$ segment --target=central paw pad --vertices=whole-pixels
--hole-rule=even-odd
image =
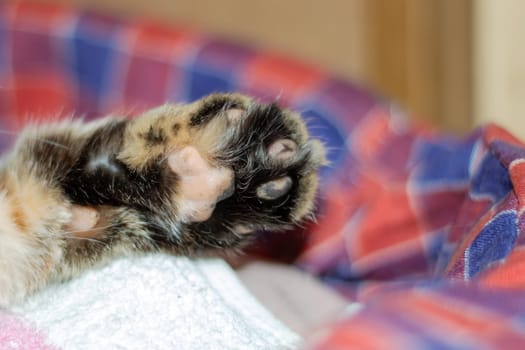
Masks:
[[[188,146],[174,152],[168,156],[168,163],[172,171],[178,175],[180,183],[177,195],[180,200],[179,211],[183,222],[201,222],[207,220],[212,214],[217,202],[227,198],[233,194],[233,188],[234,176],[232,170],[224,167],[213,167],[202,157],[198,150],[191,146]]]

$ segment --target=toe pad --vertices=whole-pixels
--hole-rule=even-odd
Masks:
[[[292,186],[292,179],[287,176],[263,184],[258,187],[256,191],[257,196],[261,199],[266,200],[274,200],[279,198],[283,196],[288,193]]]

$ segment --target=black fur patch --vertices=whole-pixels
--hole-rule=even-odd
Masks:
[[[161,207],[167,202],[177,175],[153,161],[150,166],[146,166],[144,172],[138,172],[129,168],[116,158],[122,146],[124,130],[126,125],[126,121],[119,121],[105,126],[94,133],[84,146],[77,161],[66,175],[62,184],[65,193],[75,204],[86,205],[100,205],[125,206],[141,210],[148,210]],[[97,162],[100,157],[103,161]]]
[[[147,132],[139,134],[146,142],[146,145],[152,147],[150,146],[155,146],[163,143],[166,142],[167,138],[166,134],[165,134],[164,130],[159,127],[156,127],[150,126]]]
[[[179,131],[180,131],[181,127],[182,126],[178,123],[174,123],[176,124],[173,124],[172,129],[172,134],[175,136],[177,136]]]
[[[29,143],[30,149],[31,150],[24,154],[31,158],[27,160],[28,165],[33,161],[35,161],[40,165],[34,168],[35,174],[41,178],[46,178],[63,175],[69,171],[71,165],[75,162],[77,154],[73,151],[70,145],[74,145],[79,142],[73,138],[69,133],[61,133],[59,134],[54,134],[46,135],[41,138],[36,139]],[[54,182],[57,178],[49,178]]]

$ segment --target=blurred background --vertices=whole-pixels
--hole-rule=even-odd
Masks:
[[[525,10],[525,1],[519,0],[299,0],[270,0],[258,1],[234,0],[38,0],[44,2],[76,4],[120,16],[144,17],[168,24],[185,25],[244,43],[277,51],[321,67],[337,75],[353,80],[377,93],[396,100],[413,114],[416,119],[432,123],[446,130],[461,133],[471,130],[475,125],[491,120],[503,125],[525,139],[525,45],[521,44],[525,37],[525,21],[521,18]]]

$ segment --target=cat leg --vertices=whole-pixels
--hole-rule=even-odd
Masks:
[[[61,263],[63,254],[62,226],[67,224],[71,218],[70,205],[63,198],[59,190],[47,187],[46,183],[34,177],[30,167],[15,162],[4,168],[0,173],[0,239],[0,307],[5,306],[16,300],[20,300],[29,293],[42,287],[53,276],[55,271],[54,267]]]
[[[310,138],[303,122],[297,114],[272,104],[262,104],[248,97],[236,94],[215,94],[190,104],[162,106],[151,110],[132,120],[109,118],[86,124],[70,121],[37,128],[24,132],[12,153],[4,162],[3,169],[12,169],[13,178],[35,182],[46,194],[40,198],[52,198],[50,205],[38,205],[40,215],[31,221],[40,225],[20,231],[0,232],[3,237],[16,236],[12,243],[22,242],[28,247],[36,246],[42,253],[31,251],[17,256],[25,272],[16,276],[7,270],[15,258],[9,255],[6,242],[0,249],[0,283],[20,283],[20,291],[9,295],[23,295],[40,287],[52,280],[61,280],[72,277],[89,267],[106,262],[115,257],[165,249],[178,254],[192,255],[217,249],[237,249],[249,241],[257,230],[285,230],[312,216],[317,185],[317,171],[325,162],[324,150],[320,142]],[[30,203],[35,194],[29,193],[21,202]],[[24,185],[6,193],[22,193]],[[4,219],[16,226],[16,220],[11,216]],[[25,240],[23,233],[29,233],[29,245]]]

